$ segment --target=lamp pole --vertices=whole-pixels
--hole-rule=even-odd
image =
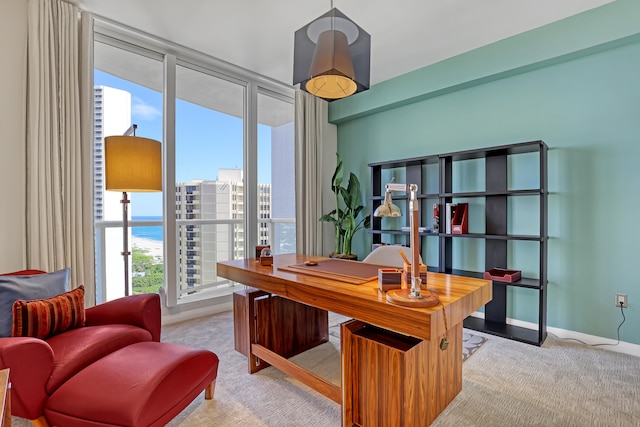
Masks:
[[[124,295],[129,297],[129,255],[131,255],[128,244],[128,210],[130,203],[127,192],[123,190],[121,204],[122,202],[123,220],[123,250],[121,253],[124,260]],[[137,126],[134,122],[124,133],[123,136],[135,136]]]
[[[421,289],[421,281],[419,269],[420,265],[418,224],[419,225],[417,193],[418,188],[416,184],[391,183],[386,184],[386,192],[390,193],[394,191],[400,191],[409,193],[410,229],[410,245],[412,258],[411,261],[411,286],[409,298],[422,298]]]
[[[125,296],[129,296],[129,256],[131,253],[128,249],[128,209],[130,202],[128,198],[127,192],[123,192],[121,201],[122,205],[123,217],[123,250],[121,253],[123,257],[124,261],[124,292]]]
[[[410,193],[409,207],[410,213],[410,243],[412,251],[412,274],[411,278],[412,282],[411,287],[410,298],[422,298],[421,291],[420,265],[419,248],[419,239],[418,226],[419,220],[418,213],[417,188],[417,184],[409,184],[407,186]]]

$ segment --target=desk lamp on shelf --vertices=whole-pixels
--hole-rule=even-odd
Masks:
[[[421,289],[420,265],[419,242],[418,224],[419,218],[418,214],[419,210],[418,205],[417,194],[418,186],[415,184],[406,184],[390,182],[385,187],[385,198],[384,203],[375,210],[374,216],[379,217],[397,217],[401,216],[401,211],[397,205],[393,204],[391,195],[393,191],[399,191],[409,193],[410,230],[411,268],[411,285],[409,289],[395,289],[387,291],[386,298],[388,302],[400,305],[416,307],[431,307],[439,304],[439,300],[438,296],[427,290]]]
[[[155,140],[135,136],[137,125],[133,124],[123,135],[105,137],[105,190],[122,192],[123,234],[123,249],[122,254],[124,261],[124,295],[129,296],[129,257],[130,253],[128,245],[128,208],[130,201],[127,196],[127,192],[151,192],[162,191],[162,164],[161,143]]]

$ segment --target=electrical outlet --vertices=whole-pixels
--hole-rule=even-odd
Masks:
[[[618,307],[622,306],[623,308],[627,308],[627,294],[620,293],[616,293],[616,297],[615,302],[616,307]]]

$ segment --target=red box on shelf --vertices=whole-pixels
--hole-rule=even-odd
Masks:
[[[455,210],[454,216],[452,220],[452,228],[451,230],[452,234],[466,234],[468,231],[468,203],[458,203]]]
[[[510,283],[521,279],[521,270],[514,270],[499,268],[494,268],[484,272],[484,279],[490,279],[496,281],[506,282]]]

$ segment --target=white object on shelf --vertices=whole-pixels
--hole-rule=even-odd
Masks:
[[[451,203],[446,203],[445,228],[445,233],[447,234],[451,234],[452,230],[452,222],[455,211],[457,204]]]

